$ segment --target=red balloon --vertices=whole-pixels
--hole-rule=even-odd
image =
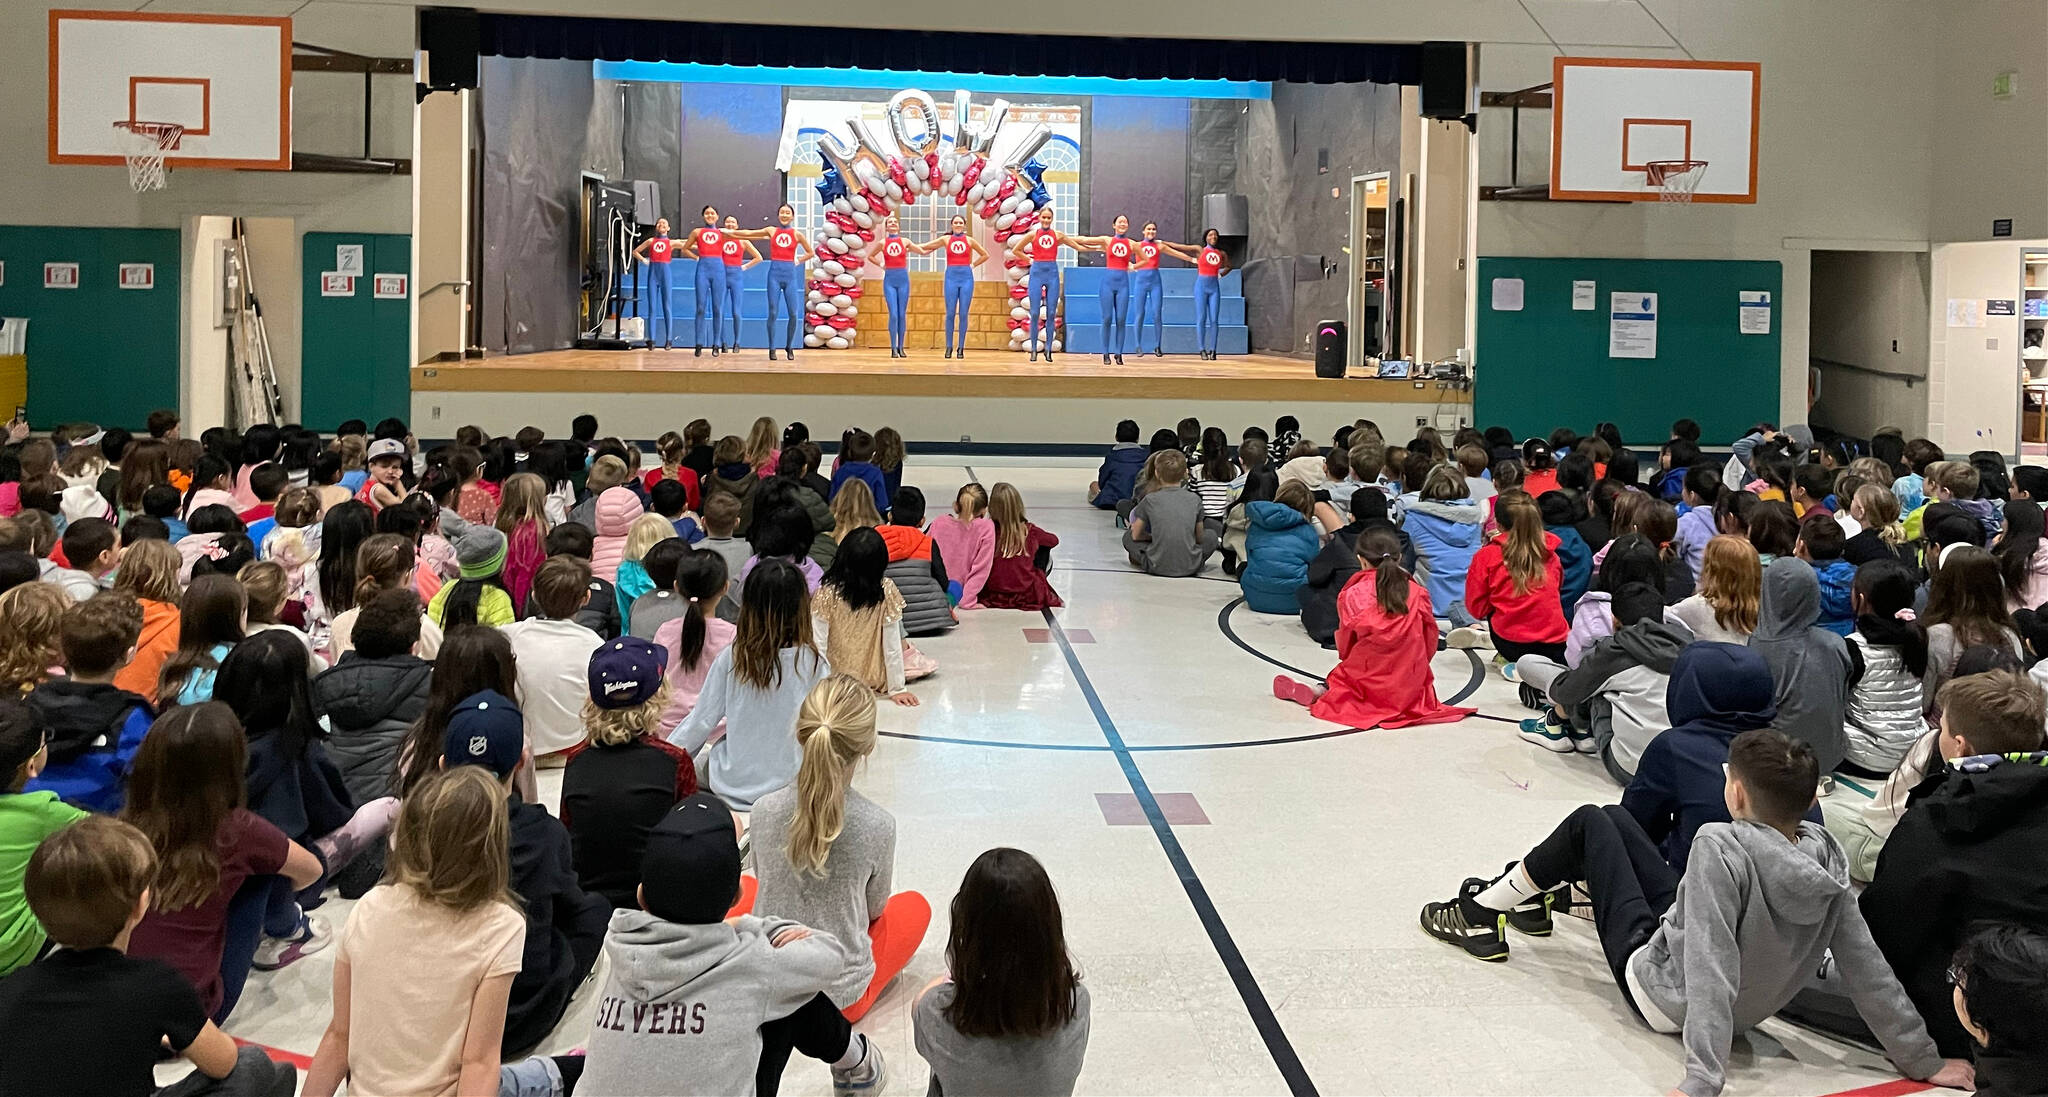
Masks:
[[[978,157],[962,172],[962,194],[974,186],[985,169],[987,162],[985,158]]]
[[[854,316],[836,315],[824,321],[830,326],[837,330],[843,331],[854,327],[856,322]]]
[[[863,287],[857,282],[854,286],[848,287],[840,287],[834,282],[834,292],[838,293],[842,293],[852,299],[859,299],[862,295],[864,291]]]
[[[891,157],[889,163],[889,174],[891,179],[907,192],[910,188],[908,174],[900,158]]]
[[[1010,291],[1010,295],[1013,300],[1022,300],[1028,295],[1028,287],[1024,285],[1016,285],[1011,287]]]
[[[944,180],[940,172],[939,158],[935,150],[926,154],[925,159],[929,173],[927,182],[935,189],[943,185]]]
[[[1017,191],[1017,178],[1012,174],[1004,179],[996,196],[998,200],[1010,197]]]

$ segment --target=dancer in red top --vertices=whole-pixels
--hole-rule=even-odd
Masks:
[[[720,308],[724,283],[723,255],[724,233],[718,227],[718,210],[707,204],[702,211],[703,225],[691,233],[682,246],[685,256],[695,262],[694,288],[696,319],[696,335],[695,356],[702,356],[705,343],[710,342],[714,358],[719,355]]]
[[[768,241],[767,329],[770,361],[775,360],[775,331],[778,314],[785,318],[784,347],[791,361],[801,335],[805,313],[802,264],[815,254],[804,233],[793,226],[794,208],[785,202],[778,209],[776,226],[738,231],[734,234],[744,239]]]
[[[910,288],[907,259],[915,246],[900,236],[900,222],[895,214],[889,214],[885,221],[886,235],[877,238],[867,249],[866,258],[869,263],[880,259],[884,272],[883,284],[892,358],[906,358],[905,339],[907,327],[907,310]]]
[[[1049,206],[1038,211],[1038,227],[1034,232],[1016,234],[1009,249],[1021,257],[1028,255],[1031,261],[1025,303],[1029,316],[1029,335],[1032,361],[1042,351],[1049,362],[1052,356],[1053,320],[1058,315],[1061,292],[1057,253],[1061,246],[1082,250],[1092,250],[1053,227],[1054,213]],[[1043,339],[1040,330],[1042,320],[1044,328]]]
[[[950,234],[913,246],[921,255],[944,248],[947,262],[944,285],[946,358],[963,357],[974,289],[974,273],[976,266],[988,259],[988,253],[981,243],[968,233],[968,219],[964,214],[952,217]]]
[[[634,251],[635,259],[647,263],[648,335],[650,347],[658,345],[665,349],[673,346],[674,328],[671,265],[675,243],[670,237],[670,225],[666,218],[657,218],[655,234],[639,244]]]
[[[1144,320],[1148,306],[1152,309],[1154,356],[1163,356],[1163,287],[1159,268],[1161,255],[1178,254],[1169,250],[1177,246],[1158,239],[1158,225],[1148,220],[1144,225],[1131,262],[1132,326],[1135,330],[1135,353],[1143,355]]]
[[[721,308],[725,315],[725,349],[730,352],[739,348],[744,282],[744,271],[763,261],[759,251],[740,233],[736,217],[727,216],[723,223],[724,237],[720,252],[724,266]]]
[[[1228,268],[1228,260],[1220,245],[1220,234],[1215,228],[1205,230],[1201,249],[1189,249],[1185,245],[1171,244],[1162,245],[1168,253],[1196,265],[1195,296],[1200,357],[1206,360],[1216,360],[1218,335],[1220,326],[1220,277]]]

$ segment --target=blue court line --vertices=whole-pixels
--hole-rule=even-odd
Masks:
[[[1041,612],[1101,730],[1141,808],[1285,1082],[1293,1097],[1317,1097],[1316,1089],[1186,853],[1164,815],[1129,749],[1104,707],[1057,618],[1048,609]]]

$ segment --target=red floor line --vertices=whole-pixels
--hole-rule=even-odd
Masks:
[[[1903,1097],[1903,1095],[1926,1092],[1935,1088],[1926,1082],[1907,1079],[1897,1079],[1891,1081],[1825,1095],[1822,1097]]]

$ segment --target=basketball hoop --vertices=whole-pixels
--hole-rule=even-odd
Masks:
[[[1705,160],[1671,160],[1667,161],[1651,161],[1645,164],[1646,185],[1658,189],[1660,202],[1691,203],[1708,165]]]
[[[117,121],[112,124],[126,164],[132,188],[137,193],[163,189],[166,183],[165,153],[178,149],[184,130],[181,124],[137,121]]]

